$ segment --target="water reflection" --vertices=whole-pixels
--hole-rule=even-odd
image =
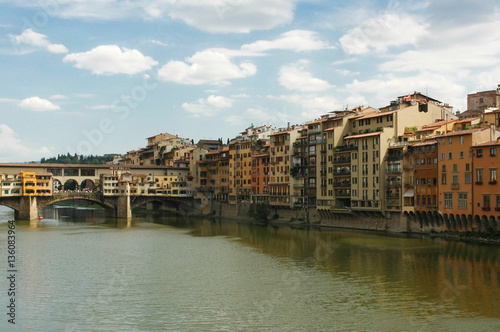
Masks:
[[[17,221],[23,273],[20,282],[26,303],[25,324],[51,326],[56,330],[68,330],[67,322],[77,322],[77,327],[69,330],[91,330],[104,329],[101,322],[106,321],[108,330],[122,330],[125,320],[130,330],[164,330],[169,327],[174,330],[314,330],[332,330],[500,330],[500,281],[499,272],[500,248],[440,240],[399,236],[388,237],[370,233],[258,226],[246,223],[192,218],[188,219],[146,216],[127,219],[106,218],[104,211],[61,207],[52,207],[42,211],[43,221]],[[8,220],[9,212],[0,211],[0,221]]]
[[[500,318],[500,309],[498,301],[500,297],[500,248],[492,246],[479,245],[436,239],[426,239],[399,237],[387,237],[374,234],[343,231],[324,231],[305,229],[282,228],[206,220],[190,220],[187,224],[185,220],[169,218],[153,220],[157,222],[183,228],[190,227],[192,236],[226,236],[239,239],[243,243],[264,253],[307,266],[327,271],[334,277],[350,276],[362,284],[372,284],[377,291],[380,299],[398,297],[418,300],[428,304],[414,310],[423,310],[422,314],[438,313],[436,308],[446,309],[451,316],[457,310],[469,317],[481,316],[495,318]],[[409,308],[401,308],[403,312]]]

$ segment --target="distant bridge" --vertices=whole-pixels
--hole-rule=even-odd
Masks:
[[[15,209],[16,219],[36,219],[38,215],[38,210],[48,205],[63,201],[74,200],[85,200],[102,206],[106,211],[107,215],[122,218],[131,217],[131,212],[133,208],[143,205],[151,209],[160,205],[171,211],[182,214],[194,214],[201,210],[195,199],[186,195],[186,197],[172,196],[150,193],[134,193],[130,194],[130,190],[118,193],[103,194],[104,190],[100,188],[99,192],[85,192],[79,191],[90,181],[94,190],[102,185],[101,181],[103,177],[122,172],[127,172],[134,175],[144,175],[151,179],[160,178],[168,176],[185,175],[189,174],[189,168],[170,167],[150,165],[146,166],[122,165],[37,164],[36,164],[0,164],[0,175],[8,176],[10,182],[21,182],[17,177],[21,172],[32,171],[38,174],[51,173],[54,186],[51,190],[51,194],[33,195],[24,195],[20,193],[7,195],[0,191],[0,204]],[[69,192],[59,191],[58,183],[62,186],[69,180],[77,181],[76,191]]]
[[[32,220],[37,218],[39,209],[59,202],[77,200],[84,200],[98,205],[104,208],[108,217],[129,218],[132,216],[132,210],[137,207],[144,206],[149,210],[156,209],[161,205],[164,209],[178,214],[187,215],[194,215],[198,214],[200,209],[193,197],[184,197],[174,198],[163,196],[131,196],[127,195],[103,196],[102,193],[72,193],[61,193],[50,196],[24,196],[0,197],[0,204],[12,208],[15,212],[15,219],[27,219]]]

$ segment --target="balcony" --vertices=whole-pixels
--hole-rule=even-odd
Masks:
[[[397,167],[395,168],[388,168],[386,172],[388,173],[386,174],[400,174],[402,173],[401,168]]]
[[[349,187],[351,186],[351,182],[349,181],[344,182],[334,183],[333,186],[334,188],[345,187]]]
[[[351,195],[350,190],[336,190],[335,193],[335,197],[338,198],[350,198]]]
[[[452,183],[451,185],[451,189],[455,190],[458,189],[459,189],[459,183]]]
[[[387,184],[388,187],[400,187],[402,186],[402,182],[400,181],[388,181]]]
[[[498,182],[496,180],[492,180],[487,183],[493,185],[494,185]]]
[[[307,146],[307,142],[305,141],[300,141],[293,143],[293,146],[296,147],[303,147]]]
[[[320,128],[308,128],[308,135],[318,134],[322,131],[321,130]]]
[[[351,158],[343,157],[341,158],[335,158],[334,160],[334,164],[350,164],[351,160]]]
[[[398,161],[403,159],[403,156],[399,155],[393,155],[389,156],[385,159],[388,161]]]
[[[358,149],[358,145],[351,144],[349,145],[339,146],[335,147],[335,152],[353,151],[357,151]]]
[[[338,171],[334,171],[334,176],[341,176],[350,175],[351,173],[351,171],[349,170],[340,170]]]

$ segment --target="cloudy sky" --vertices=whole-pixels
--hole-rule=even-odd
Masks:
[[[27,161],[69,152],[83,154],[121,153],[144,146],[148,137],[165,131],[194,139],[232,138],[250,125],[270,124],[277,127],[304,122],[330,111],[361,105],[383,107],[396,97],[415,91],[420,91],[453,106],[455,110],[466,111],[466,95],[471,92],[494,89],[500,82],[500,0],[469,1],[461,0],[420,1],[244,0],[157,0],[142,1],[96,0],[0,0],[0,162]]]

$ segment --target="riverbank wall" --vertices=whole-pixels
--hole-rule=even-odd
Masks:
[[[347,210],[335,211],[319,210],[315,208],[301,208],[293,209],[278,207],[270,207],[268,218],[268,222],[272,224],[288,224],[291,226],[305,226],[330,227],[361,230],[389,232],[394,233],[409,233],[407,232],[422,233],[439,232],[445,229],[436,225],[427,227],[412,220],[406,216],[399,213],[390,213],[386,215],[375,212],[362,212]],[[242,202],[235,204],[229,204],[225,202],[212,202],[211,216],[230,219],[253,219],[254,207],[253,203]]]

